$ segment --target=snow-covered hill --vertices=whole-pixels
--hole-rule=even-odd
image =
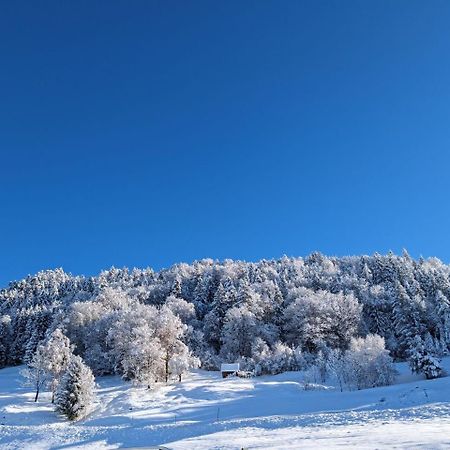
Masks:
[[[352,445],[358,448],[450,448],[450,377],[427,381],[410,374],[406,364],[396,364],[399,374],[396,385],[387,387],[341,393],[336,390],[304,391],[301,372],[293,372],[250,379],[222,379],[218,373],[199,371],[192,373],[184,383],[164,386],[152,392],[142,388],[135,388],[116,377],[98,378],[98,401],[95,411],[84,421],[70,424],[55,414],[46,393],[36,405],[31,390],[21,386],[22,380],[18,368],[0,369],[0,448],[10,449],[79,448],[118,448],[163,445],[171,449],[208,449],[273,448],[279,449],[332,448]],[[444,360],[445,368],[450,371],[450,358]]]

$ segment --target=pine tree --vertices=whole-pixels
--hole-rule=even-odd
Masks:
[[[445,350],[450,346],[450,302],[448,298],[443,294],[441,290],[438,290],[433,298],[434,302],[435,315],[434,320],[437,324],[439,331],[439,337],[446,347]]]
[[[401,357],[407,356],[409,349],[413,348],[413,343],[415,336],[420,336],[423,330],[420,318],[420,311],[417,302],[413,301],[399,281],[396,281],[394,288],[393,311],[393,324],[398,342],[398,346],[396,350],[397,355]]]
[[[8,361],[8,352],[10,344],[11,334],[11,319],[9,315],[4,315],[0,317],[0,368],[5,367]]]
[[[95,396],[94,392],[95,388],[95,380],[91,369],[85,365],[81,357],[73,355],[57,389],[55,402],[57,411],[65,416],[70,420],[78,420],[90,413]]]
[[[442,367],[439,359],[435,357],[430,349],[427,349],[424,342],[420,336],[415,336],[412,347],[409,352],[409,358],[408,358],[411,369],[414,373],[423,373],[427,379],[432,379],[441,376],[442,372]]]
[[[177,277],[174,281],[170,291],[170,295],[175,296],[173,297],[181,298],[182,289],[180,280]]]
[[[50,312],[45,308],[39,306],[34,309],[28,320],[27,327],[29,329],[30,337],[25,345],[24,362],[29,363],[32,359],[35,352],[39,344],[44,338],[47,330],[50,324],[51,319]]]

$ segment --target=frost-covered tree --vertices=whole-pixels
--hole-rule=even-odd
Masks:
[[[11,329],[11,320],[10,316],[6,314],[0,317],[0,368],[6,367],[8,360],[8,353],[10,345],[11,335],[12,330]]]
[[[299,349],[293,349],[283,343],[277,342],[271,349],[264,340],[260,338],[257,338],[252,347],[252,357],[250,361],[253,364],[248,368],[254,370],[256,375],[271,374],[276,374],[291,370],[298,370],[303,369],[306,365],[301,352]]]
[[[37,401],[41,389],[45,386],[50,387],[52,394],[52,403],[53,403],[56,390],[61,377],[67,366],[72,355],[72,350],[69,339],[62,333],[60,329],[56,329],[43,344],[40,344],[31,358],[26,369],[22,373],[27,380],[26,384],[34,386],[36,390],[35,402]]]
[[[51,320],[51,314],[45,307],[37,306],[28,317],[26,333],[29,337],[29,338],[25,346],[24,359],[24,363],[29,363],[33,356],[39,343],[45,338],[46,331],[48,330]]]
[[[172,357],[169,362],[169,373],[177,377],[179,382],[183,381],[182,380],[182,376],[191,369],[197,369],[200,365],[200,359],[192,355],[187,347],[183,347],[182,351]]]
[[[195,309],[194,305],[179,297],[169,296],[166,300],[165,305],[170,311],[178,317],[185,325],[195,320]]]
[[[393,361],[385,347],[384,339],[380,336],[376,335],[369,335],[364,338],[352,338],[349,349],[345,353],[345,369],[346,381],[349,386],[361,389],[392,384],[395,377],[395,370],[393,366]]]
[[[48,359],[45,350],[44,346],[40,345],[37,349],[29,364],[26,369],[22,370],[21,374],[25,377],[26,381],[25,384],[34,387],[36,391],[34,401],[37,402],[40,393],[42,389],[48,381],[49,377],[49,368]]]
[[[436,323],[437,332],[439,339],[443,344],[442,346],[445,353],[450,343],[450,301],[448,297],[443,294],[441,290],[438,290],[431,298],[430,305],[432,321]]]
[[[234,286],[230,280],[227,279],[220,283],[215,291],[210,309],[210,310],[206,315],[204,319],[204,329],[205,337],[209,343],[213,346],[216,351],[219,351],[221,346],[221,333],[224,323],[226,313],[236,302],[236,292]],[[245,287],[243,287],[241,293],[247,292],[246,291]]]
[[[222,353],[225,359],[231,362],[240,357],[247,357],[251,356],[252,343],[257,336],[257,321],[255,315],[246,308],[244,307],[236,307],[228,310],[222,331]]]
[[[167,307],[158,308],[147,305],[135,304],[129,309],[114,312],[111,317],[111,325],[106,338],[109,354],[114,365],[114,370],[125,378],[140,384],[144,384],[150,387],[157,381],[168,381],[171,374],[172,360],[176,357],[178,367],[182,367],[182,361],[186,358],[185,365],[190,366],[191,354],[189,349],[183,341],[184,334],[187,328],[178,317]]]
[[[112,314],[111,321],[111,326],[107,334],[107,343],[115,372],[120,374],[125,378],[150,387],[155,382],[164,378],[163,351],[157,335],[157,325],[159,312],[156,307],[136,304],[131,310],[118,311]]]
[[[45,343],[42,348],[43,355],[46,361],[46,369],[50,378],[49,382],[52,394],[52,402],[53,404],[56,391],[62,375],[66,370],[72,355],[72,350],[69,339],[65,336],[59,328],[54,330]]]
[[[189,351],[187,347],[181,340],[185,330],[185,327],[179,318],[178,319],[169,308],[165,307],[159,311],[158,317],[158,321],[156,325],[156,334],[160,344],[163,355],[164,367],[164,376],[166,383],[169,379],[170,373],[170,364],[172,359],[176,357],[180,358],[186,355],[186,358],[189,354]]]
[[[147,386],[149,389],[153,387],[155,383],[164,379],[165,375],[163,361],[164,363],[164,354],[158,340],[154,338],[147,340],[142,339],[143,335],[141,335],[136,342],[133,350],[123,355],[121,363],[124,376],[129,379],[135,384]],[[141,329],[137,333],[144,331]]]
[[[409,362],[411,369],[414,373],[423,373],[427,379],[432,379],[441,376],[442,370],[440,359],[435,356],[432,351],[429,350],[420,336],[415,336],[411,349],[410,348]]]
[[[396,353],[402,355],[406,355],[411,347],[412,347],[415,336],[420,335],[424,328],[421,319],[421,305],[415,298],[411,298],[403,285],[397,280],[393,288],[393,322],[396,338],[397,336],[397,346]]]
[[[56,393],[56,398],[55,402],[57,411],[65,416],[72,421],[81,419],[90,413],[95,399],[95,380],[92,372],[89,367],[85,365],[81,357],[77,356],[73,356],[70,361],[68,366],[58,386]]]
[[[347,370],[348,370],[346,362],[345,355],[344,351],[340,349],[331,349],[328,353],[326,359],[327,370],[330,375],[335,379],[342,393],[345,385]]]
[[[280,342],[279,342],[274,345],[269,360],[270,373],[275,374],[297,369],[294,350],[286,345]]]
[[[333,294],[323,291],[314,292],[303,288],[295,291],[295,298],[284,311],[284,329],[286,341],[291,345],[300,346],[311,353],[317,351],[324,345],[340,348],[346,348],[352,336],[357,333],[361,317],[361,307],[354,296],[349,294],[345,295],[341,293]]]

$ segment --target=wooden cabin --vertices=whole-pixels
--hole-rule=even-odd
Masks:
[[[239,363],[231,363],[233,364],[222,363],[221,366],[221,373],[223,378],[225,378],[228,376],[233,375],[237,375],[240,369]]]

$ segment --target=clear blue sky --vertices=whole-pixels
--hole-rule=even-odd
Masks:
[[[112,265],[160,268],[205,257],[251,259],[304,255],[316,250],[333,255],[409,250],[413,256],[435,256],[450,261],[450,2],[446,1],[127,1],[89,1],[13,1],[0,4],[0,285],[45,268],[63,267],[66,271],[91,275]]]

